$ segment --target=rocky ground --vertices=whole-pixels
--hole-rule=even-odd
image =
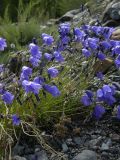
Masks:
[[[97,122],[90,118],[89,120],[89,118],[85,121],[81,120],[81,116],[79,115],[72,118],[69,122],[67,120],[65,126],[68,130],[65,135],[55,135],[56,132],[52,133],[53,134],[48,133],[48,131],[44,132],[40,135],[46,139],[48,144],[55,149],[59,153],[61,152],[63,155],[65,160],[107,160],[105,159],[114,160],[119,160],[120,158],[120,123],[115,118],[111,116],[111,113],[107,113],[101,121]],[[14,155],[17,155],[12,159],[17,160],[55,160],[59,159],[57,155],[54,152],[50,154],[47,150],[46,152],[32,137],[31,139],[25,136],[22,136],[19,143],[16,144],[13,150]],[[64,128],[63,130],[62,134],[64,132]]]

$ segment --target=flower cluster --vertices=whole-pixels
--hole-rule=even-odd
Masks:
[[[79,28],[75,27],[72,31],[69,23],[60,24],[58,29],[59,35],[57,42],[56,43],[54,37],[43,32],[41,36],[43,44],[39,45],[35,37],[29,45],[27,53],[23,55],[23,65],[21,68],[21,72],[17,78],[17,88],[13,94],[5,85],[4,88],[2,82],[0,85],[0,92],[1,98],[5,105],[12,105],[14,99],[18,101],[22,105],[21,99],[32,95],[34,98],[32,100],[34,101],[35,97],[38,100],[40,96],[40,93],[46,94],[50,94],[54,97],[58,97],[62,94],[54,81],[58,78],[55,77],[59,76],[60,72],[59,65],[60,67],[61,63],[65,65],[64,61],[67,59],[65,55],[63,57],[63,53],[73,53],[68,56],[74,55],[73,64],[75,59],[79,60],[80,65],[87,61],[88,71],[86,74],[85,70],[81,71],[87,78],[93,72],[92,83],[97,81],[96,87],[90,87],[93,89],[89,89],[86,87],[81,91],[83,94],[81,98],[81,101],[84,106],[90,106],[93,108],[92,115],[98,120],[105,114],[106,110],[106,106],[112,106],[117,104],[117,112],[116,117],[120,120],[120,107],[117,102],[116,93],[116,89],[115,85],[113,85],[111,81],[106,81],[105,73],[99,70],[95,73],[93,69],[89,74],[89,67],[93,66],[96,62],[101,63],[105,61],[108,56],[112,59],[116,67],[116,69],[120,69],[120,41],[115,41],[110,39],[111,35],[114,30],[113,28],[108,27],[94,26],[84,25]],[[13,125],[19,125],[21,121],[18,114],[14,114],[10,117],[13,122]],[[3,51],[7,47],[6,40],[0,37],[0,51]],[[0,66],[0,75],[4,70],[4,66],[2,63]],[[17,99],[20,92],[24,96],[19,100]],[[78,52],[79,53],[78,57],[74,54]],[[79,44],[80,48],[75,47]],[[79,78],[81,82],[81,77],[79,77]],[[72,44],[77,44],[76,46]],[[80,69],[82,70],[82,66]],[[65,92],[68,93],[68,91]]]

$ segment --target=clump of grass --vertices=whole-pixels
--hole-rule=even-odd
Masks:
[[[37,18],[35,17],[31,17],[31,13],[36,4],[38,4],[38,1],[34,2],[31,2],[31,0],[27,6],[25,6],[22,0],[19,1],[18,10],[18,15],[17,22],[13,24],[9,16],[9,4],[7,7],[4,13],[4,17],[2,19],[1,17],[0,32],[0,36],[5,38],[6,39],[7,39],[8,44],[14,43],[17,47],[21,46],[22,45],[26,45],[26,43],[30,42],[32,38],[38,36],[40,33],[40,25],[38,20],[39,16]]]

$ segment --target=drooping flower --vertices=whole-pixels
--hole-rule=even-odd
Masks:
[[[91,56],[91,53],[88,49],[84,48],[82,49],[82,53],[86,58],[87,56],[87,58]]]
[[[103,34],[102,34],[105,39],[109,39],[110,38],[112,34],[115,29],[111,27],[104,27]]]
[[[60,35],[64,36],[69,34],[70,32],[70,23],[63,23],[59,25],[59,30],[58,28]]]
[[[103,85],[103,89],[102,87],[104,94],[104,95],[111,94],[112,94],[112,90],[110,86],[108,85]]]
[[[97,97],[99,101],[103,101],[104,99],[104,94],[102,89],[98,89],[97,92]]]
[[[4,50],[7,46],[6,39],[0,37],[0,51],[4,51]]]
[[[59,51],[55,51],[53,54],[53,56],[54,56],[56,61],[59,62],[63,62],[64,60],[63,56],[62,55]]]
[[[104,54],[100,51],[99,51],[97,55],[97,58],[102,61],[104,61],[106,59],[106,55]]]
[[[86,92],[85,92],[92,101],[92,99],[94,94],[93,93],[91,90],[86,90]]]
[[[111,47],[110,43],[107,41],[102,41],[100,44],[101,48],[105,50],[109,50]]]
[[[87,90],[85,94],[81,97],[81,101],[84,106],[88,106],[92,104],[93,100],[92,97],[93,99],[93,95],[92,91]]]
[[[86,32],[92,27],[89,25],[83,25],[82,27],[81,25],[82,30]]]
[[[29,59],[29,60],[33,66],[34,67],[38,67],[39,65],[40,60],[31,56]]]
[[[103,32],[104,28],[105,27],[97,26],[92,26],[91,29],[97,36],[101,36]]]
[[[114,40],[109,40],[109,42],[112,47],[113,48],[117,46],[120,46],[120,41]]]
[[[120,54],[120,45],[115,46],[112,50],[112,54],[115,55],[115,54],[118,55]]]
[[[39,46],[35,45],[37,44],[31,43],[29,45],[30,52],[32,57],[39,59],[41,59],[42,55],[39,49]]]
[[[112,86],[107,85],[103,85],[102,89],[98,89],[97,92],[97,97],[98,101],[103,101],[107,103],[107,104],[111,106],[112,105],[116,102],[116,100],[114,96],[115,92],[115,88]]]
[[[22,68],[21,76],[20,74],[20,79],[21,81],[26,79],[27,80],[30,78],[28,77],[32,75],[32,69],[30,67],[24,66]]]
[[[102,119],[102,115],[103,116],[105,112],[105,108],[104,107],[100,105],[96,105],[93,111],[93,117],[95,117],[98,121],[101,117]]]
[[[45,79],[43,77],[39,76],[40,77],[35,77],[33,82],[37,83],[41,85],[43,85],[45,81]]]
[[[100,78],[98,79],[103,80],[104,76],[102,73],[103,72],[97,72],[96,74],[97,78]]]
[[[70,38],[67,36],[61,36],[61,41],[62,45],[66,45],[70,42]]]
[[[81,41],[82,41],[82,40],[85,35],[85,33],[84,32],[79,29],[81,28],[74,28],[73,32],[74,32],[75,37],[75,41],[79,41],[77,42]]]
[[[11,93],[7,91],[6,90],[2,96],[2,100],[7,104],[12,104],[12,103],[14,99],[14,95]]]
[[[88,46],[92,49],[94,50],[98,48],[98,43],[100,41],[96,38],[88,38],[87,40],[88,42]]]
[[[16,126],[20,125],[20,121],[21,122],[19,117],[15,114],[13,116],[12,114],[12,119],[13,125],[18,125]]]
[[[50,93],[53,97],[57,97],[61,95],[59,94],[61,94],[59,90],[55,85],[51,86],[52,85],[45,84],[43,87],[46,91]]]
[[[22,85],[26,93],[33,92],[31,93],[38,94],[39,92],[39,90],[43,87],[39,84],[31,81],[24,80],[22,83]]]
[[[47,72],[49,72],[47,73],[51,76],[50,77],[54,78],[58,76],[59,72],[55,67],[50,67]]]
[[[44,57],[45,59],[49,61],[51,61],[52,57],[53,57],[52,54],[46,53],[45,52]]]
[[[45,33],[42,33],[42,37],[43,43],[49,46],[50,44],[51,46],[54,40],[52,36]]]

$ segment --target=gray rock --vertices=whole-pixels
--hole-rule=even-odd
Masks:
[[[20,145],[16,144],[14,148],[13,149],[13,155],[20,155],[20,156],[24,154],[25,147]]]
[[[89,150],[83,150],[83,151],[73,158],[73,160],[97,160],[97,156],[96,152]]]
[[[73,139],[76,144],[79,145],[83,144],[83,142],[81,138],[79,137],[74,137]]]
[[[60,23],[63,22],[61,23],[68,21],[72,21],[74,16],[80,12],[80,9],[75,9],[77,10],[72,10],[68,12],[61,17],[60,17],[56,23]]]
[[[28,154],[30,155],[26,155],[25,158],[28,160],[33,160],[37,157],[33,154]]]
[[[109,138],[106,144],[110,147],[111,145],[112,147],[112,140]]]
[[[116,134],[112,134],[111,137],[112,140],[118,142],[120,141],[120,135]]]
[[[100,149],[103,151],[109,150],[109,145],[105,143],[102,143],[102,145]]]
[[[120,9],[120,1],[118,0],[114,0],[110,3],[109,3],[105,10],[103,14],[102,21],[105,25],[110,26],[110,25],[116,27],[114,26],[119,26],[120,18],[120,11],[119,13]],[[110,23],[107,23],[108,22]]]
[[[56,23],[62,23],[72,21],[72,20],[74,16],[74,15],[68,12],[60,18],[59,19]]]
[[[94,140],[90,140],[88,145],[89,145],[90,148],[94,148],[99,142],[99,140],[97,139],[92,139]]]
[[[36,152],[35,155],[36,159],[39,160],[48,160],[48,157],[45,151],[43,149],[42,151]]]
[[[39,152],[40,150],[40,148],[35,148],[35,152]]]
[[[62,147],[63,152],[67,152],[69,148],[68,147],[66,143],[64,143],[63,142]]]
[[[102,155],[104,157],[108,157],[109,156],[107,152],[102,152],[101,156]]]
[[[12,160],[26,160],[26,158],[18,156],[14,156]]]

